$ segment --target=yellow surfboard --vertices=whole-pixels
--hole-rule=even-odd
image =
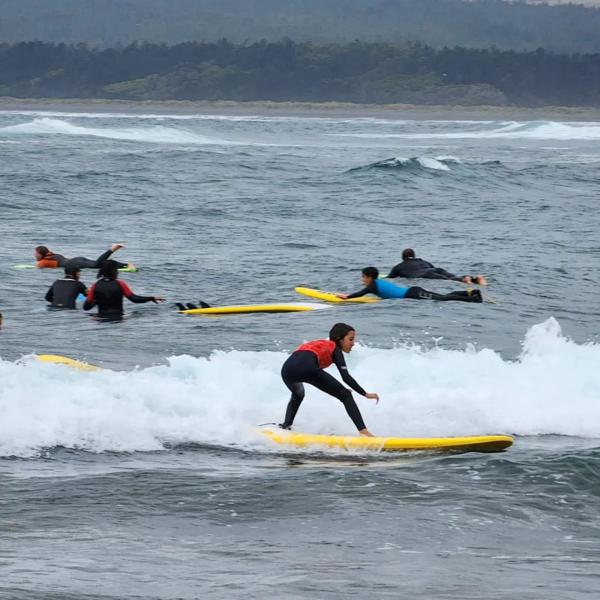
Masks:
[[[345,300],[337,297],[335,293],[322,291],[305,287],[296,287],[295,291],[299,294],[332,303],[343,303],[347,302],[352,303],[371,303],[380,301],[379,297],[369,296],[362,296],[362,297]]]
[[[61,364],[77,370],[88,371],[98,371],[102,370],[101,368],[84,362],[59,355],[52,355],[47,354],[43,355],[37,355],[37,359],[41,362],[48,363]]]
[[[225,315],[255,313],[271,313],[302,312],[316,310],[327,308],[320,304],[314,303],[280,303],[278,304],[237,305],[191,309],[179,311],[181,314],[196,315]]]
[[[369,437],[361,436],[307,434],[290,432],[282,430],[261,430],[262,433],[275,443],[298,448],[315,447],[351,450],[365,450],[395,452],[418,451],[453,452],[499,452],[511,446],[514,440],[510,435],[493,435],[458,437],[426,438]]]

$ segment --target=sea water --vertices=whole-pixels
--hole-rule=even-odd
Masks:
[[[598,277],[600,123],[407,120],[359,118],[0,112],[0,310],[4,316],[0,339],[0,596],[8,598],[341,598],[357,594],[378,598],[593,598],[600,593],[600,363]],[[448,456],[296,451],[274,447],[257,433],[256,424],[280,422],[289,396],[278,375],[282,362],[300,342],[321,337],[339,320],[355,325],[359,343],[347,358],[351,374],[368,390],[380,393],[380,405],[358,398],[367,425],[377,435],[432,436],[503,433],[516,435],[515,446],[502,454]],[[459,275],[482,273],[489,277],[483,304],[390,301],[304,313],[205,318],[179,315],[172,302],[204,300],[212,305],[300,301],[295,285],[349,292],[361,288],[360,268],[373,265],[386,274],[405,248]],[[115,257],[140,265],[140,273],[121,275],[138,295],[165,294],[164,306],[127,304],[125,320],[106,324],[80,311],[50,311],[42,298],[59,271],[13,270],[11,265],[32,261],[33,246],[43,244],[66,255],[96,257],[113,241],[128,243]],[[337,401],[309,388],[294,427],[301,432],[352,433],[352,424]],[[82,372],[34,360],[41,353],[62,354],[104,367],[102,371]],[[441,292],[467,288],[457,281],[397,280]],[[96,273],[86,270],[82,279],[90,285]]]

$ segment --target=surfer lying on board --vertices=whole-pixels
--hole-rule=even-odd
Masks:
[[[400,299],[404,298],[417,299],[430,299],[444,301],[482,302],[482,297],[481,293],[478,289],[452,292],[447,294],[441,294],[429,291],[419,287],[400,287],[386,280],[378,279],[379,275],[378,269],[374,267],[367,267],[362,270],[362,281],[365,286],[362,290],[349,294],[337,294],[337,297],[344,299],[350,299],[360,297],[370,293],[378,296],[384,299]]]
[[[106,260],[101,264],[99,274],[100,278],[90,287],[85,301],[83,307],[84,310],[89,310],[97,305],[98,307],[98,316],[107,317],[121,316],[123,313],[123,298],[125,297],[133,303],[141,303],[152,302],[156,303],[163,302],[165,298],[158,296],[139,296],[133,293],[127,284],[123,281],[118,280],[118,268],[119,263],[113,260]]]
[[[408,278],[417,278],[440,279],[460,281],[469,284],[487,285],[487,279],[482,275],[471,275],[457,276],[422,259],[416,257],[415,252],[412,248],[408,248],[402,251],[402,262],[393,267],[387,278],[403,277]]]
[[[57,279],[48,290],[45,296],[46,301],[51,303],[52,307],[75,309],[77,297],[82,293],[85,297],[88,292],[86,286],[79,280],[81,272],[80,267],[76,264],[71,264],[69,261],[65,267],[65,277],[62,279]]]
[[[329,332],[329,340],[316,340],[305,343],[298,347],[285,362],[281,371],[282,379],[292,394],[286,410],[285,421],[278,426],[284,429],[290,429],[300,405],[305,397],[304,383],[308,383],[322,391],[339,399],[361,435],[373,437],[366,427],[351,392],[331,375],[323,370],[332,364],[336,365],[343,381],[359,394],[378,403],[380,397],[375,393],[367,393],[353,378],[348,372],[343,353],[350,353],[355,343],[355,329],[349,325],[342,323],[336,323]]]
[[[124,247],[124,244],[118,243],[113,243],[109,249],[102,254],[95,260],[83,257],[77,257],[69,259],[62,255],[52,252],[45,246],[36,246],[34,253],[37,268],[56,268],[65,267],[67,263],[79,266],[81,269],[86,268],[97,268],[115,252]],[[129,263],[124,263],[118,262],[118,268],[134,267]]]

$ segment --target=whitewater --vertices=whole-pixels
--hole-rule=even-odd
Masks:
[[[39,599],[220,598],[227,597],[342,598],[359,593],[375,598],[414,596],[427,599],[511,598],[584,600],[599,591],[600,521],[597,508],[600,497],[600,348],[598,175],[600,122],[356,118],[93,112],[0,111],[0,313],[0,464],[2,597]],[[380,395],[380,404],[356,397],[368,428],[378,435],[418,437],[505,433],[515,436],[514,446],[500,454],[443,455],[283,449],[268,442],[258,429],[282,421],[289,393],[280,379],[281,364],[301,342],[324,337],[338,320],[355,326],[358,342],[346,363],[361,386]],[[489,281],[482,304],[402,300],[363,305],[340,305],[305,313],[205,317],[178,314],[173,303],[205,301],[212,305],[302,301],[293,288],[300,285],[345,293],[361,289],[360,268],[374,265],[385,275],[408,246],[420,256],[459,275],[484,273]],[[123,321],[104,324],[82,311],[50,311],[42,298],[59,272],[11,268],[31,261],[33,248],[41,243],[68,256],[97,256],[113,241],[128,244],[117,257],[140,265],[139,273],[120,275],[136,293],[166,295],[164,306],[127,304]],[[295,422],[296,432],[353,434],[353,425],[338,401],[309,387]],[[88,373],[38,361],[36,354],[61,354],[101,367]],[[443,293],[467,288],[457,281],[397,280]],[[82,281],[91,285],[96,273],[87,270]]]

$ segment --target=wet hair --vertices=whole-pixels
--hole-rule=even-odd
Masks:
[[[35,251],[39,253],[42,257],[45,257],[48,253],[49,255],[49,250],[46,246],[40,245],[35,248]]]
[[[74,263],[71,261],[67,261],[67,263],[65,263],[64,272],[65,270],[65,275],[74,277],[77,273],[81,271],[81,267],[76,263]]]
[[[98,276],[108,278],[106,279],[116,280],[118,276],[118,262],[109,259],[102,262],[100,266]]]
[[[402,259],[405,260],[409,259],[413,259],[416,257],[415,252],[413,249],[409,248],[402,250]]]
[[[355,331],[354,327],[344,323],[335,323],[329,333],[329,339],[339,344],[342,339],[351,331]]]
[[[371,267],[366,267],[362,269],[362,275],[375,279],[379,278],[379,272],[377,268],[375,267],[369,266]]]

